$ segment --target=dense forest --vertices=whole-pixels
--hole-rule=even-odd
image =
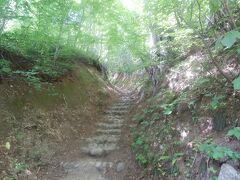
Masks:
[[[89,171],[93,179],[210,179],[231,180],[240,179],[240,109],[240,0],[66,0],[0,0],[0,120],[0,179],[8,180],[15,179],[75,179]],[[96,166],[100,174],[92,170],[93,166],[73,150],[83,146],[79,139],[89,140],[89,148],[83,151],[97,160],[97,156],[104,156],[107,163],[101,163]],[[71,169],[68,162],[68,173],[64,174],[61,168],[67,170],[63,162],[79,158],[79,162],[85,162],[77,167],[88,167],[86,172]],[[104,116],[114,119],[116,124],[103,124]],[[101,169],[114,167],[110,162],[118,161],[116,172]],[[96,140],[99,136],[93,137],[94,131],[108,134]],[[114,129],[94,129],[95,125]],[[78,171],[79,175],[72,175],[71,171]],[[122,115],[127,120],[122,124]],[[115,143],[119,139],[119,148]],[[128,161],[126,155],[131,157]]]

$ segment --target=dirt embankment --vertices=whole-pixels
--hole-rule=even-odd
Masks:
[[[7,82],[3,82],[0,86],[1,97],[0,98],[0,146],[0,179],[26,179],[27,176],[32,178],[39,177],[48,172],[49,167],[53,168],[58,162],[60,157],[65,156],[71,159],[71,152],[73,148],[79,145],[77,140],[88,136],[92,133],[91,124],[101,120],[103,109],[115,98],[114,91],[110,85],[101,79],[101,74],[93,67],[82,64],[80,64],[71,75],[59,82],[49,85],[44,85],[40,91],[28,86],[25,82],[21,82],[12,80]]]

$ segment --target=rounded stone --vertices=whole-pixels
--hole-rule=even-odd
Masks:
[[[123,171],[125,167],[125,163],[121,162],[118,163],[116,168],[117,172],[119,172]]]

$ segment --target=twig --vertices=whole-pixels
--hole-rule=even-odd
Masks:
[[[65,104],[66,108],[68,108],[68,103],[67,103],[65,95],[63,93],[63,97]]]
[[[39,167],[36,173],[37,174],[38,174],[41,168],[42,167]]]
[[[192,163],[191,168],[192,169],[195,163],[197,155],[197,153],[196,151],[194,159]]]

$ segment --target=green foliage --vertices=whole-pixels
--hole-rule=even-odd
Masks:
[[[152,103],[148,107],[144,109],[143,113],[134,116],[134,120],[138,121],[138,127],[133,131],[134,141],[132,144],[132,149],[135,154],[137,162],[145,168],[149,169],[152,173],[157,174],[163,176],[176,176],[179,174],[178,163],[178,159],[184,154],[180,152],[174,152],[170,149],[176,148],[182,144],[176,137],[176,139],[172,136],[176,133],[172,122],[168,118],[174,110],[176,103],[176,97],[175,93],[171,93],[166,91],[161,94],[157,94],[150,103]]]
[[[153,97],[159,99],[159,101],[163,104],[169,104],[173,102],[176,98],[176,92],[173,91],[168,89],[161,89],[161,91],[155,96],[157,97]]]
[[[160,166],[160,172],[163,176],[167,174],[170,174],[174,176],[177,176],[179,172],[178,171],[177,165],[176,163],[179,157],[181,157],[185,154],[181,153],[178,153],[178,152],[174,154],[172,155],[174,156],[162,155],[160,156],[158,160],[158,162]],[[165,166],[163,169],[162,166]],[[168,166],[165,165],[168,164]]]
[[[148,163],[148,161],[143,154],[137,154],[136,157],[136,159],[140,164],[141,165],[144,167],[146,167]]]
[[[200,152],[207,154],[207,156],[213,159],[218,160],[222,158],[227,157],[233,159],[238,159],[239,161],[240,157],[240,153],[232,151],[231,149],[225,147],[221,147],[213,144],[200,144],[199,149]]]
[[[10,65],[12,64],[10,62],[4,59],[0,59],[0,75],[7,75],[7,76],[11,75],[11,71],[12,72]]]
[[[225,105],[223,101],[225,98],[225,96],[221,95],[219,96],[215,96],[212,98],[212,102],[211,100],[209,107],[210,105],[210,109],[214,110],[224,107],[224,105]]]
[[[14,180],[14,178],[12,177],[6,177],[6,180]]]
[[[163,110],[163,114],[166,115],[171,115],[175,107],[175,104],[165,104],[161,105],[161,106]]]
[[[36,76],[39,73],[34,70],[28,71],[22,71],[18,70],[13,73],[18,74],[24,77],[25,79],[29,84],[34,86],[37,90],[41,90],[41,83],[40,78]]]
[[[19,173],[22,172],[28,168],[28,165],[27,164],[23,162],[19,162],[18,160],[14,160],[12,163],[12,166],[16,171],[17,172]]]
[[[150,160],[149,153],[149,147],[144,138],[145,137],[140,136],[136,136],[135,140],[132,144],[132,148],[133,150],[136,154],[136,159],[139,163],[141,166],[146,167]]]
[[[230,48],[236,43],[239,38],[240,40],[240,32],[238,31],[234,31],[234,30],[226,33],[217,40],[216,43],[215,47],[218,48],[220,48],[225,47]]]
[[[27,2],[16,2],[17,6],[13,6],[11,2],[3,0],[0,6],[2,14],[0,15],[1,25],[0,34],[1,38],[0,45],[5,48],[32,60],[35,69],[42,75],[47,75],[54,78],[65,73],[66,68],[60,64],[63,59],[66,64],[71,64],[73,59],[81,59],[78,52],[81,52],[81,57],[88,57],[94,59],[99,59],[114,71],[119,71],[130,72],[153,65],[159,64],[159,60],[167,64],[171,61],[175,61],[180,55],[185,54],[190,50],[203,45],[194,32],[200,29],[200,24],[206,29],[208,23],[200,23],[199,17],[202,22],[207,22],[211,16],[218,12],[221,7],[221,3],[215,1],[199,0],[200,9],[201,13],[199,14],[198,3],[194,0],[183,1],[175,0],[171,1],[155,0],[147,2],[142,1],[134,2],[142,8],[130,10],[120,1],[91,1],[83,0],[79,2],[72,0],[66,2],[58,1],[39,1],[35,0]],[[239,37],[239,31],[232,31],[227,33],[219,40],[220,44],[228,47],[235,43]],[[157,41],[154,45],[159,52],[166,55],[166,57],[152,57],[150,51],[152,48],[146,45],[150,35],[156,36]],[[229,8],[237,7],[236,2],[231,0]]]
[[[238,90],[240,90],[240,76],[238,77],[237,78],[233,80],[233,86],[235,91]]]
[[[240,127],[236,127],[234,128],[229,130],[227,134],[227,136],[234,137],[238,139],[239,141],[240,139]]]
[[[134,115],[133,119],[134,121],[138,121],[140,124],[144,119],[145,118],[144,115],[140,114],[135,114],[137,115]]]

